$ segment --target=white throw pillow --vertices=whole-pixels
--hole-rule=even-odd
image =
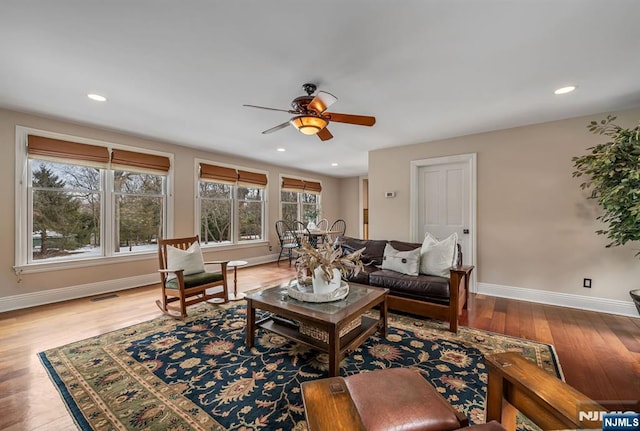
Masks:
[[[167,269],[174,270],[184,269],[183,275],[188,275],[202,272],[205,271],[202,253],[198,242],[194,242],[186,251],[172,246],[167,246]],[[171,279],[176,278],[175,274],[168,274],[167,279]]]
[[[381,267],[384,269],[388,269],[408,275],[416,276],[419,274],[420,256],[421,249],[417,248],[409,251],[399,251],[387,243],[385,247],[383,259]]]
[[[421,249],[420,273],[450,278],[450,268],[455,265],[457,244],[458,240],[457,233],[454,233],[448,237],[440,241],[438,240],[429,233],[426,233]]]

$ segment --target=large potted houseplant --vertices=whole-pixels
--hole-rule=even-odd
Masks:
[[[605,224],[607,228],[596,231],[597,234],[605,235],[610,241],[605,247],[621,246],[630,241],[640,241],[640,124],[633,129],[624,128],[614,123],[616,117],[609,115],[599,122],[593,121],[588,125],[588,130],[596,134],[607,136],[609,141],[590,148],[587,154],[572,158],[575,168],[574,177],[583,177],[587,178],[581,185],[582,189],[590,190],[590,198],[596,200],[604,212],[596,218]],[[629,291],[640,314],[640,289]],[[640,256],[640,251],[635,255]]]
[[[339,246],[334,245],[331,241],[325,241],[316,249],[305,239],[300,250],[296,251],[299,256],[296,261],[296,265],[298,272],[298,283],[302,285],[312,285],[314,294],[325,294],[330,293],[339,288],[341,284],[342,276],[348,277],[351,274],[357,275],[363,268],[363,264],[361,260],[361,255],[365,248],[363,248],[352,253],[344,253],[343,249]]]

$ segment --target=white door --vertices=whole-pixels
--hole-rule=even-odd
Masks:
[[[412,212],[411,216],[412,232],[412,240],[421,243],[427,231],[440,240],[456,232],[462,249],[464,265],[475,265],[475,154],[465,155],[421,160],[412,162]],[[475,291],[475,270],[471,279],[471,290]]]

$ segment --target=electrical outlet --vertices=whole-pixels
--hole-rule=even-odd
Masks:
[[[272,251],[273,247],[272,245],[269,245],[268,250],[271,251]]]
[[[584,278],[583,281],[583,287],[586,288],[591,288],[592,284],[592,280],[589,278]]]

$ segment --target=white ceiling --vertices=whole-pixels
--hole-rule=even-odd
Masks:
[[[223,152],[342,177],[366,174],[368,150],[421,142],[632,107],[640,105],[640,0],[344,0],[316,1],[290,0],[109,0],[0,0],[0,106],[59,118],[209,150]],[[304,94],[300,85],[310,81],[339,98],[329,111],[376,116],[378,122],[372,128],[334,123],[328,126],[335,138],[327,142],[301,134],[291,127],[264,136],[260,132],[288,120],[289,114],[241,107],[243,103],[286,109],[293,98]],[[554,96],[553,89],[569,84],[579,85],[577,91],[565,96]],[[103,104],[87,99],[87,92],[101,93],[110,99]],[[275,152],[281,145],[287,152]]]

